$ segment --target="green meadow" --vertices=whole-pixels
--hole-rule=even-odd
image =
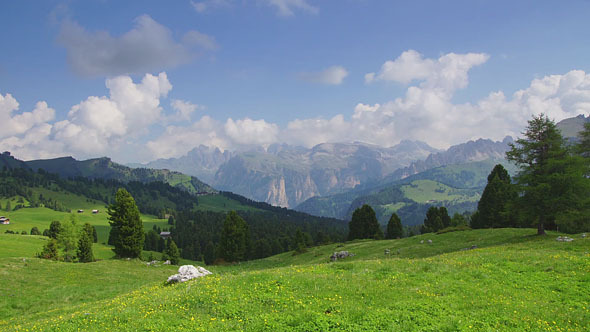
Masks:
[[[495,229],[454,232],[437,235],[427,234],[405,239],[376,241],[364,240],[310,248],[303,254],[286,253],[260,260],[231,265],[206,267],[215,274],[182,284],[166,286],[163,282],[177,268],[168,266],[149,267],[141,261],[103,260],[95,263],[79,264],[46,261],[29,257],[42,239],[33,236],[7,235],[0,237],[2,251],[15,246],[22,247],[22,256],[16,251],[0,256],[0,275],[12,284],[4,283],[1,290],[0,330],[13,331],[353,331],[586,331],[590,323],[590,240],[577,234],[572,242],[557,242],[557,232],[539,238],[532,229]],[[348,250],[356,255],[337,262],[329,262],[328,256],[336,250]]]
[[[107,207],[104,202],[97,201],[89,199],[83,196],[79,196],[71,193],[50,191],[40,187],[39,192],[56,199],[70,209],[77,216],[79,224],[89,223],[96,228],[98,237],[98,243],[107,243],[110,227],[108,221]],[[43,207],[25,208],[12,211],[5,211],[0,209],[0,215],[10,218],[10,225],[4,225],[0,224],[0,234],[10,230],[20,233],[24,230],[28,235],[32,227],[37,227],[40,232],[49,228],[50,223],[55,220],[62,222],[69,218],[69,212],[62,212]],[[163,219],[158,219],[154,216],[142,214],[142,221],[146,230],[152,229],[154,225],[164,228],[168,227],[167,220]],[[17,205],[19,197],[14,197],[10,199],[12,208]],[[4,209],[8,199],[0,200],[0,204]],[[98,214],[93,214],[91,210],[98,210]],[[82,213],[76,212],[83,209]]]

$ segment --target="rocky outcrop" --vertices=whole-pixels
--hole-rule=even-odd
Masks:
[[[330,256],[330,260],[332,261],[336,261],[340,259],[343,259],[349,257],[355,256],[356,255],[347,251],[338,251],[340,252],[335,252]]]
[[[167,280],[168,283],[172,283],[185,282],[192,279],[205,276],[213,273],[199,266],[195,267],[192,265],[182,265],[178,271],[180,273],[170,276]]]

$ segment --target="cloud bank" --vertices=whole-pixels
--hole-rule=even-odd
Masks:
[[[41,100],[32,111],[18,113],[19,104],[10,94],[0,95],[0,149],[12,151],[17,157],[25,159],[56,157],[70,154],[80,158],[108,155],[122,161],[144,161],[158,158],[177,157],[202,144],[231,150],[252,146],[267,146],[276,142],[310,147],[320,143],[360,141],[386,146],[393,146],[403,139],[421,140],[439,148],[481,137],[501,140],[506,135],[519,136],[531,116],[542,112],[557,121],[580,114],[590,115],[590,75],[580,70],[534,79],[529,86],[508,96],[501,91],[490,92],[486,97],[472,103],[452,103],[455,92],[467,86],[469,70],[476,66],[484,65],[489,56],[482,53],[446,54],[436,58],[427,58],[415,51],[409,50],[393,60],[385,62],[380,69],[366,76],[372,85],[391,80],[408,86],[403,95],[381,104],[359,103],[351,112],[328,118],[293,119],[283,127],[265,120],[248,118],[219,120],[203,113],[194,121],[197,111],[203,112],[204,108],[185,100],[171,100],[169,112],[162,108],[161,101],[173,88],[164,72],[157,75],[146,74],[140,82],[133,82],[129,76],[120,76],[105,80],[110,95],[101,97],[93,96],[71,107],[66,119],[55,121],[55,111]]]

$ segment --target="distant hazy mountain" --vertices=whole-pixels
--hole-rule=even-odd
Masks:
[[[400,179],[440,166],[465,163],[490,159],[505,159],[505,154],[509,149],[509,143],[513,142],[512,137],[508,136],[501,141],[493,141],[489,139],[480,139],[452,146],[448,150],[431,154],[424,160],[419,160],[404,168],[398,169],[381,182],[391,182]]]
[[[79,161],[71,157],[62,157],[53,159],[26,161],[24,164],[29,168],[34,170],[43,169],[48,172],[57,174],[64,178],[79,177],[107,179],[112,179],[124,182],[135,181],[146,183],[156,181],[160,181],[168,183],[172,186],[184,189],[192,193],[205,192],[215,192],[215,190],[195,177],[190,176],[177,172],[166,170],[158,170],[142,168],[132,168],[115,163],[106,157]]]
[[[212,185],[220,190],[229,190],[253,199],[284,207],[293,207],[311,197],[320,196],[345,191],[365,183],[374,182],[397,169],[408,165],[413,161],[425,158],[429,154],[437,150],[422,142],[404,141],[393,147],[387,148],[361,143],[328,143],[320,144],[310,149],[285,145],[272,145],[266,150],[237,153],[219,168]]]
[[[212,148],[202,145],[190,151],[184,156],[178,158],[160,159],[144,164],[129,164],[130,167],[137,167],[159,169],[167,169],[176,171],[193,176],[197,177],[207,183],[213,183],[216,173],[221,165],[225,163],[232,157],[233,153],[227,150],[222,152],[217,148]]]
[[[582,131],[585,123],[590,122],[590,116],[586,117],[581,114],[575,117],[565,119],[557,123],[557,127],[561,132],[564,137],[571,138],[577,138],[579,132]]]
[[[409,166],[398,169],[376,182],[366,184],[348,192],[329,196],[312,198],[297,206],[296,210],[320,216],[329,216],[341,218],[349,218],[355,208],[365,203],[374,205],[380,218],[384,217],[402,208],[409,212],[404,215],[411,218],[422,215],[423,210],[435,203],[441,204],[441,199],[446,197],[443,192],[450,193],[446,205],[455,204],[451,211],[462,211],[471,209],[486,183],[487,176],[496,163],[509,164],[504,160],[505,153],[509,148],[508,143],[512,142],[512,138],[507,137],[499,143],[485,138],[453,146],[446,151],[433,153],[425,159],[412,162]],[[422,192],[418,196],[424,200],[407,197],[406,193]],[[413,185],[416,189],[406,182],[410,180],[421,181]]]

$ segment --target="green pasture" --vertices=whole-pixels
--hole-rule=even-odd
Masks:
[[[286,253],[261,260],[232,265],[207,267],[215,274],[182,284],[166,286],[161,282],[176,269],[168,266],[150,267],[139,261],[106,260],[85,264],[52,262],[36,259],[0,258],[0,275],[9,281],[25,274],[23,281],[1,288],[0,330],[17,331],[328,331],[585,331],[590,324],[590,239],[575,234],[573,242],[556,242],[557,232],[539,238],[533,229],[498,229],[454,232],[437,235],[429,234],[405,239],[376,241],[364,240],[312,248],[300,255]],[[14,246],[16,241],[40,241],[29,236],[6,235],[0,238],[0,245]],[[330,263],[327,257],[336,250],[348,250],[356,256]],[[384,249],[389,249],[391,254],[385,256]]]

